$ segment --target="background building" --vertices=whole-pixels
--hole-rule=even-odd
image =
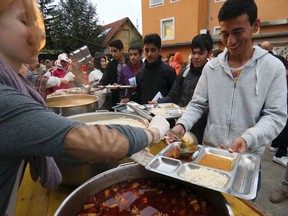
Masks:
[[[116,39],[120,39],[122,42],[124,46],[124,53],[128,53],[129,44],[131,41],[135,41],[140,40],[141,42],[142,37],[138,30],[136,28],[133,24],[128,17],[122,19],[106,25],[102,27],[102,34],[106,34],[105,41],[106,48],[104,52],[106,54],[110,53],[109,52],[109,48],[108,46],[110,42]]]
[[[162,39],[162,54],[164,58],[170,53],[180,51],[183,55],[186,62],[191,51],[190,46],[191,41],[194,36],[200,33],[205,33],[210,32],[214,40],[214,48],[224,48],[220,40],[220,31],[217,16],[219,10],[225,1],[226,0],[142,0],[142,16],[143,36],[154,32],[159,34]],[[285,56],[288,54],[288,13],[287,0],[255,0],[258,7],[258,16],[260,19],[261,23],[259,31],[253,35],[254,44],[259,44],[264,41],[267,40],[271,41],[278,54]]]

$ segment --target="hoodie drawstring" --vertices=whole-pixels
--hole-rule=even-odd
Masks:
[[[258,80],[259,75],[259,71],[260,65],[259,67],[260,62],[259,64],[259,59],[257,59],[256,62],[257,62],[256,65],[256,95],[258,95],[259,88],[258,90],[259,83]]]

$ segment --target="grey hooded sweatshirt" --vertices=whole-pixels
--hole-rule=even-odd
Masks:
[[[208,119],[204,134],[203,143],[207,145],[218,147],[223,144],[230,148],[236,137],[243,137],[247,143],[248,151],[262,156],[265,149],[265,145],[270,143],[282,130],[286,124],[287,114],[287,87],[286,82],[285,69],[281,61],[257,46],[255,46],[252,58],[244,66],[238,80],[233,79],[227,59],[227,49],[216,58],[208,62],[205,66],[196,88],[192,99],[189,103],[186,110],[176,124],[182,124],[188,132],[201,116],[204,110],[209,110]]]

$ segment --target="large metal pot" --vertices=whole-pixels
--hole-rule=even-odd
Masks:
[[[100,163],[90,164],[79,166],[70,166],[62,164],[58,161],[57,164],[63,177],[62,184],[69,185],[79,186],[80,185],[92,177],[100,173],[113,168],[117,167],[119,164],[131,161],[130,159],[126,158],[125,159],[108,163]],[[116,119],[121,117],[125,117],[133,119],[143,123],[145,127],[148,127],[149,121],[141,117],[131,114],[120,113],[112,112],[95,112],[91,113],[87,113],[70,116],[66,117],[76,121],[87,122]]]
[[[98,109],[98,105],[97,100],[98,102],[98,97],[94,95],[82,94],[72,94],[70,95],[62,95],[51,97],[46,99],[46,103],[50,111],[52,111],[60,115],[65,116],[70,116],[72,115],[96,111]]]
[[[117,119],[123,117],[130,118],[134,120],[136,120],[140,122],[146,127],[148,127],[149,121],[146,119],[142,117],[132,114],[123,113],[115,112],[92,112],[88,113],[80,114],[76,115],[70,116],[67,117],[75,121],[88,122],[100,121],[105,120],[110,120]]]
[[[55,216],[59,216],[74,215],[77,210],[85,203],[86,199],[103,190],[112,186],[113,185],[127,180],[151,177],[163,178],[173,180],[181,183],[182,184],[188,184],[179,180],[173,179],[147,170],[143,167],[139,165],[134,163],[135,164],[126,165],[122,166],[109,170],[94,177],[80,186],[67,197],[59,207],[54,215]],[[230,207],[221,193],[201,187],[195,185],[189,184],[192,188],[196,191],[215,207],[218,216],[234,215]]]

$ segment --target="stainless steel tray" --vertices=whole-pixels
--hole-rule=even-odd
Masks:
[[[167,119],[175,119],[181,117],[183,112],[181,108],[177,105],[172,103],[162,103],[155,105],[157,104],[149,104],[141,105],[136,103],[132,101],[133,102],[129,102],[126,104],[120,104],[111,108],[115,109],[114,110],[126,113],[130,113],[137,114],[143,117],[144,117],[150,121],[155,115],[152,111],[153,108],[161,108],[165,109],[166,113],[162,116]]]
[[[230,153],[226,150],[211,147],[199,146],[199,152],[194,160],[190,161],[177,159],[166,156],[172,149],[180,145],[179,141],[169,145],[160,152],[146,165],[146,169],[184,181],[204,187],[217,191],[229,194],[245,199],[250,200],[256,197],[260,165],[260,156],[250,153]],[[186,181],[182,176],[182,174],[188,171],[201,168],[204,167],[208,170],[214,171],[222,175],[226,176],[228,180],[226,184],[223,188],[219,188],[206,186],[189,181]],[[222,157],[231,161],[230,171],[225,171],[214,168],[209,167],[200,165],[199,162],[206,154],[211,154],[217,156]]]
[[[150,114],[155,115],[157,115],[157,113],[152,111],[154,110],[153,109],[161,109],[166,113],[164,114],[158,114],[161,115],[167,119],[173,119],[178,118],[182,116],[183,110],[177,105],[173,103],[159,103],[157,104],[146,104],[138,106],[140,109],[147,110]]]

